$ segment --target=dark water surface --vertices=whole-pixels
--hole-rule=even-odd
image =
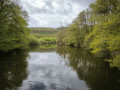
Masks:
[[[28,51],[13,51],[7,54],[0,54],[0,90],[120,90],[120,71],[116,69],[110,68],[108,63],[104,62],[104,59],[93,56],[91,53],[86,50],[78,48],[67,47],[61,46],[56,46],[52,45],[50,46],[42,46],[34,48],[33,47]]]

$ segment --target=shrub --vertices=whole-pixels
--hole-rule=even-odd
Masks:
[[[30,35],[29,38],[29,45],[39,45],[40,44],[39,39],[35,37],[32,35]]]

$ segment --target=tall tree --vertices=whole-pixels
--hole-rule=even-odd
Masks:
[[[8,0],[1,0],[0,5],[0,29],[1,27],[0,32],[0,50],[2,51],[6,51],[18,48],[23,48],[27,43],[27,37],[29,33],[29,31],[27,27],[28,23],[27,25],[28,16],[26,12],[22,10],[20,6],[16,3],[14,1]]]

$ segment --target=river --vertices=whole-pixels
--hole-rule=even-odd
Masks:
[[[103,58],[93,56],[88,50],[78,48],[68,47],[56,45],[44,45],[46,46],[32,47],[28,50],[26,50],[12,51],[6,54],[0,54],[0,90],[120,90],[120,72],[118,69],[114,68],[110,68],[109,63],[105,62]]]

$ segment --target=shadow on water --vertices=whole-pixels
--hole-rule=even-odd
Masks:
[[[4,53],[0,53],[0,90],[17,90],[18,87],[21,86],[24,79],[27,78],[27,63],[28,65],[27,61],[28,53],[27,51],[23,51],[19,50],[21,51],[12,51],[5,54]]]
[[[80,80],[82,80],[86,81],[87,84],[90,90],[120,90],[120,71],[118,69],[114,68],[110,68],[108,63],[104,61],[104,58],[98,58],[93,55],[87,50],[82,49],[78,48],[67,47],[63,46],[58,46],[56,50],[59,55],[64,58],[67,58],[69,60],[69,64],[77,73]]]
[[[42,46],[34,47],[30,47],[29,51],[13,51],[6,54],[0,53],[0,90],[18,90],[16,89],[25,90],[120,90],[120,71],[115,68],[110,68],[108,63],[104,61],[104,58],[100,58],[96,57],[89,52],[88,50],[77,48],[55,45],[40,45]],[[30,58],[27,57],[31,56],[30,57]]]
[[[51,44],[46,44],[44,45],[39,45],[41,46],[37,45],[39,46],[34,46],[34,45],[29,47],[29,51],[32,52],[55,52],[56,45],[54,44],[49,45]]]

